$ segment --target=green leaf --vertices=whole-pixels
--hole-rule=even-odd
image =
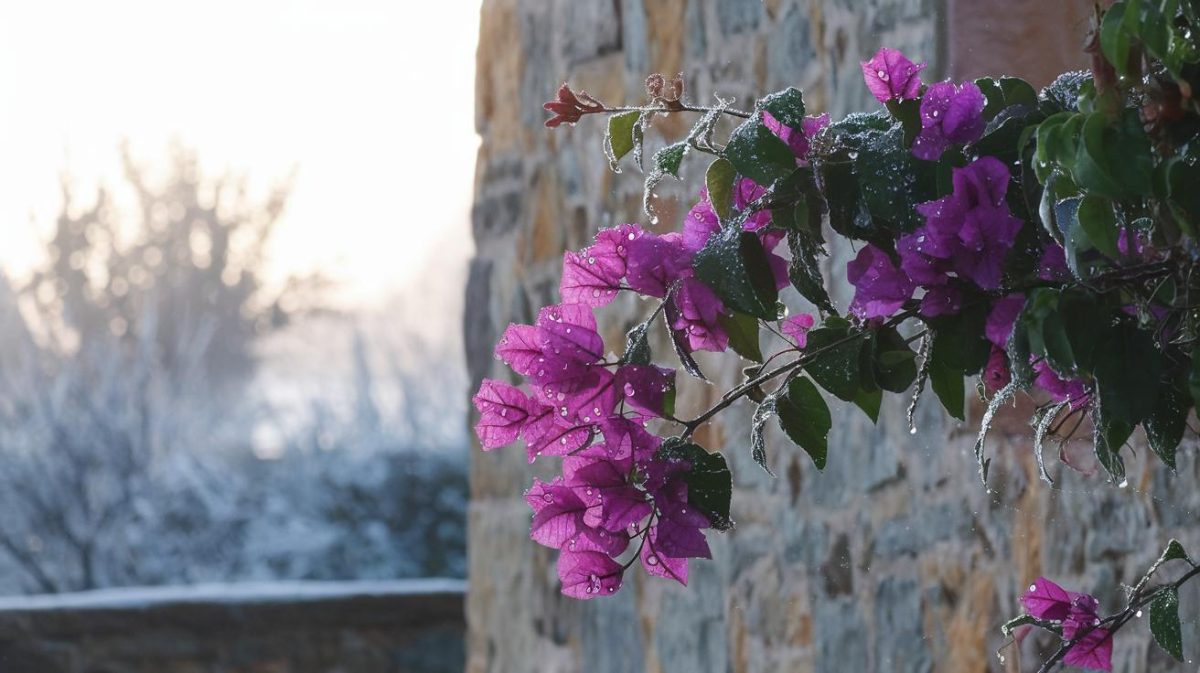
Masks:
[[[999,83],[1004,95],[1005,106],[1023,105],[1034,106],[1038,105],[1038,96],[1036,91],[1030,83],[1018,77],[1005,76],[1000,78]]]
[[[1097,303],[1094,295],[1084,289],[1066,289],[1059,293],[1057,304],[1057,311],[1070,345],[1071,352],[1077,371],[1088,374],[1093,373],[1095,362],[1095,349],[1101,337],[1106,334],[1109,317]]]
[[[935,331],[929,353],[928,373],[931,386],[943,406],[950,415],[959,420],[965,420],[965,376],[962,369],[954,365],[956,345],[953,335]]]
[[[736,353],[749,360],[760,363],[764,360],[760,349],[759,336],[760,327],[757,319],[753,316],[738,312],[734,312],[730,314],[719,314],[718,319],[719,323],[729,336],[729,345]]]
[[[876,387],[871,389],[860,389],[853,402],[859,408],[864,412],[873,423],[877,424],[882,401],[882,389]]]
[[[796,169],[796,159],[790,148],[767,128],[762,122],[758,114],[736,128],[722,154],[738,173],[765,187],[786,176]]]
[[[903,100],[889,100],[886,104],[887,109],[894,119],[900,122],[903,133],[903,144],[904,148],[910,148],[914,139],[921,132],[920,103],[919,99],[907,99]]]
[[[974,80],[974,83],[984,95],[986,103],[982,113],[985,120],[992,120],[1005,106],[1005,98],[1004,93],[997,79],[990,77],[982,77]]]
[[[1078,101],[1080,89],[1084,82],[1092,81],[1091,74],[1086,71],[1073,71],[1062,74],[1040,92],[1039,97],[1039,106],[1047,116],[1053,115],[1060,112],[1078,112]]]
[[[1081,128],[1082,142],[1078,144],[1072,176],[1075,182],[1082,188],[1113,199],[1128,199],[1150,194],[1153,168],[1149,141],[1135,111],[1126,111],[1117,124],[1110,124],[1104,113],[1094,113],[1087,116]]]
[[[776,300],[778,295],[763,246],[754,233],[742,231],[740,224],[735,220],[732,226],[726,226],[709,240],[705,247],[696,254],[693,264],[697,277],[714,291],[726,306],[765,320],[775,320],[777,316]]]
[[[1125,29],[1123,24],[1125,17],[1125,6],[1123,2],[1117,2],[1105,12],[1100,29],[1100,43],[1102,52],[1109,63],[1113,65],[1118,74],[1127,75],[1128,69],[1130,46],[1130,35]]]
[[[1017,104],[1004,108],[986,127],[981,138],[973,144],[977,153],[997,157],[1009,162],[1016,161],[1021,141],[1028,129],[1031,135],[1042,118],[1033,105]]]
[[[1176,450],[1184,435],[1188,415],[1192,402],[1186,390],[1180,385],[1164,385],[1159,388],[1158,396],[1153,410],[1145,420],[1143,425],[1150,447],[1173,472],[1176,468]]]
[[[788,271],[790,281],[803,297],[824,313],[834,313],[835,309],[826,289],[818,260],[821,249],[815,238],[805,231],[789,231],[788,236],[788,244],[791,255]]]
[[[1180,620],[1178,614],[1179,597],[1177,588],[1173,586],[1167,586],[1157,592],[1150,606],[1150,630],[1157,644],[1166,652],[1179,661],[1183,661],[1182,637]]]
[[[991,352],[991,344],[985,338],[985,328],[988,311],[987,306],[981,303],[976,303],[965,307],[960,314],[952,316],[941,316],[927,320],[935,333],[934,347],[938,349],[937,359],[966,376],[976,374],[984,368]]]
[[[1170,200],[1173,211],[1177,212],[1177,219],[1185,232],[1194,235],[1197,227],[1200,223],[1200,190],[1195,187],[1200,184],[1200,166],[1190,165],[1183,161],[1175,161],[1170,166],[1167,173],[1167,180],[1170,191]]]
[[[916,158],[904,142],[904,132],[901,125],[895,125],[883,132],[869,131],[862,133],[857,158],[852,161],[862,199],[874,226],[882,226],[894,233],[910,232],[925,222],[916,209],[917,204],[935,199],[937,164]]]
[[[1101,252],[1111,258],[1116,259],[1120,257],[1118,245],[1119,230],[1111,201],[1089,193],[1080,202],[1077,214],[1079,224],[1093,246]]]
[[[673,348],[678,360],[685,371],[690,375],[704,381],[708,380],[702,372],[692,356],[686,335],[677,331],[672,327],[672,323],[678,323],[679,313],[674,301],[667,301],[664,307],[663,315],[666,331],[670,335]]]
[[[784,125],[801,131],[805,115],[805,108],[802,92],[794,87],[790,87],[784,90],[769,95],[760,101],[760,107],[768,112],[778,121]]]
[[[901,393],[907,390],[917,378],[916,354],[907,344],[904,338],[893,327],[878,329],[872,342],[874,380],[880,388],[890,392]]]
[[[721,531],[730,530],[734,526],[730,516],[730,504],[732,492],[732,477],[725,459],[721,453],[710,453],[698,445],[684,442],[676,438],[668,438],[659,450],[658,455],[671,460],[688,460],[692,467],[685,478],[688,486],[688,504],[695,507],[708,517],[713,528]]]
[[[683,158],[689,149],[689,144],[685,141],[681,141],[667,146],[657,151],[654,156],[654,162],[656,171],[678,177],[678,172]]]
[[[1162,370],[1162,357],[1150,333],[1141,329],[1130,320],[1120,319],[1118,323],[1107,330],[1107,334],[1097,345],[1094,374],[1099,405],[1106,420],[1124,422],[1134,427],[1154,411],[1160,387],[1160,374]]]
[[[1104,417],[1103,409],[1094,409],[1092,414],[1094,427],[1093,436],[1094,450],[1098,460],[1114,483],[1124,483],[1126,478],[1126,472],[1123,459],[1120,454],[1121,449],[1132,433],[1132,425],[1120,420],[1111,420]]]
[[[640,115],[640,111],[633,110],[609,116],[608,127],[605,139],[611,168],[617,171],[617,162],[632,150],[641,142],[642,135],[641,130],[637,123]]]
[[[1191,560],[1180,542],[1176,539],[1171,539],[1160,558],[1160,562],[1164,562],[1172,560],[1184,560],[1191,563]]]
[[[651,351],[648,340],[648,331],[653,315],[651,319],[639,324],[627,332],[625,350],[621,362],[627,364],[646,365],[651,362]]]
[[[861,344],[857,339],[849,339],[848,329],[824,326],[809,332],[805,353],[822,352],[806,365],[805,369],[818,384],[836,397],[845,401],[855,401],[862,387],[859,355]]]
[[[723,224],[732,214],[734,182],[736,178],[736,172],[732,164],[724,158],[718,158],[711,163],[706,172],[705,182],[710,201],[719,219]]]
[[[798,377],[788,383],[787,393],[777,400],[776,407],[780,426],[789,438],[808,453],[819,470],[825,468],[827,456],[827,438],[832,425],[831,416],[827,405],[815,385],[808,378]]]

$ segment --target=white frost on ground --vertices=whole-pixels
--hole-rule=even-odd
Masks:
[[[196,603],[221,604],[317,601],[363,597],[380,597],[431,594],[464,594],[468,585],[465,580],[442,578],[366,581],[289,581],[199,584],[184,586],[136,587],[105,589],[73,593],[0,597],[0,612],[72,609],[144,609],[158,606]]]

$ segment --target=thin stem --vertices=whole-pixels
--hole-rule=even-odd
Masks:
[[[684,422],[685,429],[681,436],[686,439],[699,427],[752,390],[782,374],[794,371],[830,351],[861,338],[866,335],[867,330],[851,332],[846,336],[823,346],[815,350],[802,352],[799,358],[744,383],[728,392],[719,402],[694,419]],[[892,327],[915,315],[915,311],[909,310],[898,314],[885,323],[884,327]]]
[[[713,107],[695,106],[678,103],[669,107],[652,105],[642,106],[627,106],[605,107],[597,112],[610,113],[634,111],[645,112],[661,112],[665,113],[678,112],[693,112],[708,113],[716,111],[745,119],[751,118],[752,114],[748,112],[726,107]]]

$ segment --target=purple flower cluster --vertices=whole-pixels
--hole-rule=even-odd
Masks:
[[[712,289],[694,276],[692,259],[720,229],[720,220],[704,191],[678,233],[655,234],[630,223],[601,231],[588,249],[565,253],[560,288],[561,304],[543,308],[533,325],[510,324],[495,348],[496,357],[526,379],[530,392],[497,380],[485,380],[473,400],[480,416],[475,428],[483,449],[490,450],[524,439],[530,463],[540,456],[563,456],[562,475],[549,482],[536,481],[526,495],[534,514],[531,539],[560,551],[558,570],[564,593],[582,599],[616,592],[632,559],[625,563],[618,561],[637,540],[637,556],[647,573],[687,583],[688,559],[711,557],[703,530],[711,525],[704,513],[688,507],[687,477],[692,465],[686,460],[657,455],[662,440],[646,430],[649,420],[670,416],[676,371],[655,366],[624,363],[607,358],[593,310],[611,302],[622,289],[663,299],[666,318],[676,342],[684,349],[724,352],[730,343],[721,319],[730,313]],[[774,252],[785,234],[769,229],[770,212],[756,212],[745,219],[744,230],[757,233],[779,288],[788,285],[786,260]],[[740,179],[733,187],[734,214],[743,212],[766,191],[749,179]],[[780,325],[796,346],[804,347],[813,316],[797,315]],[[806,123],[806,133],[815,133],[828,119]],[[807,145],[793,144],[799,162],[807,156]]]
[[[956,85],[948,81],[932,84],[923,90],[919,75],[926,63],[915,64],[896,49],[880,49],[872,59],[861,64],[865,83],[872,94],[881,103],[919,99],[921,131],[914,140],[911,150],[920,159],[936,161],[951,144],[967,144],[978,140],[985,127],[983,112],[986,102],[984,95],[977,85],[969,81]]]
[[[1038,619],[1060,622],[1064,641],[1080,640],[1073,645],[1063,659],[1065,664],[1094,670],[1112,671],[1112,632],[1100,626],[1101,620],[1098,614],[1099,602],[1095,597],[1084,593],[1070,592],[1043,577],[1039,577],[1020,599],[1028,614]]]
[[[890,316],[911,298],[918,287],[923,289],[920,312],[927,317],[956,313],[960,310],[964,283],[987,290],[999,289],[1005,257],[1014,243],[1022,221],[1012,215],[1004,201],[1010,175],[1002,162],[990,157],[983,157],[965,167],[953,170],[953,193],[940,199],[918,205],[917,209],[926,219],[925,224],[896,242],[899,265],[883,250],[869,243],[847,267],[848,280],[857,288],[850,310],[863,319]]]
[[[535,481],[525,496],[534,513],[530,538],[560,552],[558,567],[563,593],[581,599],[614,593],[620,587],[625,566],[617,561],[634,539],[641,539],[640,558],[647,572],[687,582],[687,558],[711,556],[702,529],[710,525],[704,514],[687,508],[687,461],[656,457],[661,440],[644,429],[649,419],[667,414],[667,399],[674,391],[675,370],[649,365],[603,363],[604,347],[590,306],[582,304],[561,304],[543,309],[534,325],[510,325],[496,347],[496,355],[529,382],[532,394],[499,380],[485,380],[473,400],[480,417],[475,430],[485,451],[524,439],[530,462],[539,456],[564,456],[561,475],[550,482]]]

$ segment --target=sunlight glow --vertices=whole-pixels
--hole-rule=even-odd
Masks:
[[[296,171],[294,190],[276,235],[269,274],[276,278],[319,267],[340,283],[339,296],[352,303],[375,303],[427,269],[459,268],[470,253],[469,214],[477,139],[473,125],[474,66],[479,0],[413,4],[372,0],[214,0],[188,3],[158,0],[51,0],[3,4],[0,14],[0,269],[19,276],[40,258],[43,241],[61,203],[57,177],[64,169],[81,185],[80,197],[90,201],[97,178],[110,183],[120,179],[119,144],[127,138],[138,162],[153,168],[165,167],[173,139],[196,151],[205,175],[244,174],[259,188]]]

